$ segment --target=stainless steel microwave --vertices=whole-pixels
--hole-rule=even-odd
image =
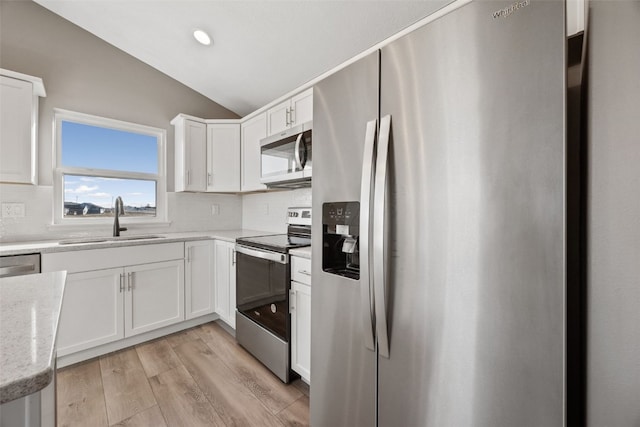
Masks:
[[[261,140],[261,182],[269,187],[287,187],[292,188],[310,186],[312,173],[312,121],[307,122]]]

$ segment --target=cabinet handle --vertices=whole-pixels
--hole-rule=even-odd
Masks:
[[[295,121],[295,110],[292,106],[289,111],[290,125],[293,125]]]
[[[311,276],[311,272],[304,270],[298,270],[298,273],[309,276]]]
[[[124,274],[121,273],[119,276],[119,291],[121,294],[124,290]]]
[[[187,185],[190,185],[191,183],[191,177],[190,170],[187,170]]]
[[[286,108],[286,126],[289,126],[291,124],[290,121],[290,109],[288,108]]]
[[[232,251],[232,265],[235,265],[236,263],[236,252],[234,248]]]
[[[127,289],[129,291],[131,291],[133,287],[132,280],[133,273],[129,272],[128,274],[127,272],[127,284],[128,282]]]
[[[212,184],[212,174],[210,172],[206,175],[208,175],[208,179],[207,177],[208,181],[207,180],[209,186],[210,185]]]
[[[295,299],[295,290],[290,290],[289,295],[289,302],[290,312],[291,312],[295,311],[295,307],[294,303]]]

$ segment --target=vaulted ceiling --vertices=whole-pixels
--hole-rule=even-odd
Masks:
[[[340,0],[336,1],[300,0],[294,1],[192,0],[34,0],[39,4],[242,116],[246,115],[331,69],[428,15],[446,3],[441,0],[403,1]],[[214,40],[210,46],[199,45],[192,36],[195,28],[206,30]]]

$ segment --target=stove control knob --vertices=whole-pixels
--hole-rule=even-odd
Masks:
[[[277,312],[277,308],[275,304],[271,304],[270,308],[272,313],[276,314],[275,313]]]

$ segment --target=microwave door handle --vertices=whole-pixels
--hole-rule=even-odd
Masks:
[[[367,349],[375,352],[374,329],[374,311],[372,287],[372,279],[370,266],[371,262],[371,215],[372,183],[374,175],[375,159],[375,147],[377,127],[377,120],[368,121],[366,128],[363,158],[361,184],[360,211],[360,228],[361,232],[359,240],[360,258],[360,277],[361,313],[362,319],[364,344]]]
[[[384,253],[385,241],[385,196],[388,168],[388,156],[391,122],[391,115],[381,117],[376,160],[374,192],[373,237],[373,249],[374,301],[376,320],[376,334],[378,342],[378,351],[380,356],[389,358],[388,314],[386,301],[387,297],[387,288]]]
[[[303,134],[301,132],[297,137],[295,144],[294,153],[295,151],[295,159],[297,167],[298,170],[302,170],[303,168],[300,157],[300,150],[299,150]]]
[[[306,165],[308,158],[308,150],[307,143],[304,141],[301,142],[301,143],[303,150],[304,155],[303,156],[301,164],[303,170],[306,166]]]

